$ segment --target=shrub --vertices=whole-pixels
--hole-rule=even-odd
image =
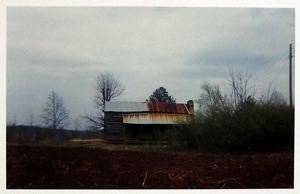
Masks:
[[[204,92],[198,102],[200,102],[200,111],[196,113],[193,119],[188,123],[179,125],[172,130],[172,145],[204,151],[213,152],[246,152],[248,151],[263,152],[286,149],[286,148],[293,149],[294,139],[294,109],[281,102],[279,103],[273,100],[262,100],[258,101],[252,96],[244,97],[237,103],[233,100],[222,94],[217,86],[205,85]]]

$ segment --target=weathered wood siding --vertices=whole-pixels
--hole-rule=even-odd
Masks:
[[[105,112],[104,119],[104,124],[105,138],[108,140],[112,140],[116,141],[123,140],[124,130],[123,119],[123,115],[122,113],[110,112]]]

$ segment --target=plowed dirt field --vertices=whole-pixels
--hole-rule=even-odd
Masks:
[[[263,154],[231,155],[232,154],[220,155],[187,153],[189,154],[179,153],[137,152],[129,151],[111,151],[98,148],[93,149],[89,148],[73,148],[51,147],[25,146],[7,146],[7,189],[173,189],[177,188],[184,189],[193,188],[191,189],[246,188],[293,188],[293,154],[285,152],[281,153]]]

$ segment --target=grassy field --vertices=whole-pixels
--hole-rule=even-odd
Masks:
[[[55,147],[76,148],[82,147],[83,148],[96,148],[94,149],[100,148],[106,150],[124,150],[128,151],[149,152],[157,152],[172,151],[172,149],[170,149],[168,145],[162,143],[140,144],[131,144],[119,143],[121,144],[113,143],[107,143],[105,140],[101,139],[74,139],[70,140],[60,141],[54,143],[50,141],[43,141],[31,143],[31,142],[24,143],[10,142],[9,141],[8,145],[19,145],[34,146]]]

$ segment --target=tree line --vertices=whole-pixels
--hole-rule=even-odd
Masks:
[[[251,78],[251,74],[238,74],[230,73],[228,77],[228,83],[229,89],[226,93],[219,85],[208,83],[201,84],[201,95],[195,101],[198,105],[198,109],[194,114],[190,121],[173,126],[168,130],[169,144],[173,147],[199,149],[203,151],[216,152],[239,152],[260,150],[264,150],[268,151],[277,149],[288,148],[293,149],[294,143],[294,108],[287,105],[286,101],[281,93],[277,91],[275,87],[270,84],[265,93],[257,97],[253,85],[249,85]],[[103,112],[106,103],[119,96],[124,92],[125,88],[117,78],[113,74],[107,73],[102,73],[97,77],[96,84],[94,102],[96,113],[82,116],[88,123],[88,129],[95,131],[100,131],[103,127],[104,117]],[[54,90],[49,95],[43,108],[41,116],[42,121],[45,126],[50,129],[64,129],[69,123],[69,111],[65,108],[63,100]],[[155,102],[176,103],[176,99],[170,95],[164,87],[158,87],[144,102]],[[75,125],[79,128],[80,122],[76,119]]]
[[[248,85],[251,75],[247,74],[234,74],[230,73],[228,81],[230,90],[227,93],[221,90],[220,86],[210,83],[206,83],[201,86],[202,92],[197,102],[199,105],[199,109],[190,121],[176,126],[170,130],[170,144],[175,147],[182,148],[187,148],[199,150],[206,152],[266,152],[280,150],[284,149],[293,150],[294,146],[294,108],[289,106],[286,102],[282,94],[270,85],[267,91],[260,96],[256,97],[253,87]]]

